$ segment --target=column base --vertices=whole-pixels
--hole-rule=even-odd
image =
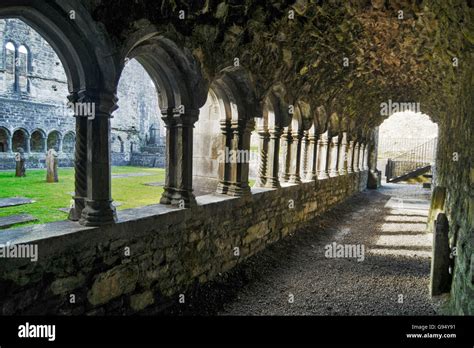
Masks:
[[[319,172],[318,175],[318,180],[321,180],[329,178],[329,176],[328,172]]]
[[[381,172],[377,170],[373,170],[368,172],[368,180],[367,187],[370,189],[377,189],[381,187]]]
[[[280,178],[280,182],[284,183],[288,183],[290,179],[290,175],[289,174],[285,174],[281,177]]]
[[[308,175],[306,177],[306,181],[315,181],[319,178],[318,177],[317,173],[308,173]]]
[[[239,183],[223,182],[219,182],[216,192],[220,194],[225,194],[231,196],[235,196],[235,197],[247,195],[251,193],[250,187],[249,187],[247,183]]]
[[[197,204],[195,197],[191,190],[186,190],[169,187],[164,187],[164,191],[162,195],[160,200],[160,204],[173,205],[184,208],[188,208]]]
[[[81,218],[82,211],[84,210],[85,206],[85,198],[76,196],[72,199],[74,199],[74,205],[70,210],[68,217],[69,220],[74,221],[79,221]]]
[[[98,226],[115,223],[117,220],[116,210],[112,203],[112,200],[85,200],[85,206],[81,213],[81,217],[79,221],[80,224],[86,226]]]
[[[280,182],[278,178],[270,177],[265,177],[264,180],[259,181],[261,182],[256,182],[256,183],[255,187],[264,188],[280,188]]]
[[[291,175],[289,181],[287,181],[291,184],[301,184],[302,182],[302,181],[299,175]]]
[[[329,177],[335,177],[339,176],[339,175],[338,171],[334,170],[333,170],[329,172]]]
[[[339,175],[342,175],[340,176],[345,175],[348,173],[347,170],[341,170],[340,172],[339,170]]]

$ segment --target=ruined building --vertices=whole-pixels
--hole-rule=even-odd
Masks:
[[[67,78],[61,60],[46,40],[32,28],[20,20],[11,18],[0,20],[0,40],[2,47],[0,54],[0,169],[14,168],[14,154],[22,147],[27,154],[27,164],[29,168],[43,167],[47,150],[53,148],[60,153],[60,166],[73,166],[75,139],[75,122],[72,108],[68,104],[68,93]],[[152,82],[140,64],[132,60],[124,71],[118,90],[118,95],[123,102],[123,106],[114,115],[112,122],[112,164],[131,164],[132,154],[136,153],[135,163],[146,165],[164,166],[163,137],[157,95]],[[151,162],[143,152],[150,143],[157,144],[157,151],[152,151],[149,157],[159,163]],[[148,86],[142,81],[149,81]]]

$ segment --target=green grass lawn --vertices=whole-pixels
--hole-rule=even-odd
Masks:
[[[0,208],[0,217],[19,214],[29,214],[37,218],[37,222],[24,224],[22,226],[63,220],[67,219],[68,214],[58,209],[71,206],[74,189],[74,168],[59,168],[58,173],[59,183],[46,183],[46,169],[33,169],[27,170],[27,176],[23,178],[14,177],[14,171],[0,171],[0,198],[17,197],[25,197],[33,199],[35,203],[6,208]],[[112,174],[141,173],[148,173],[152,175],[121,178],[112,178],[112,197],[115,202],[122,203],[116,208],[119,210],[140,207],[159,203],[164,187],[142,185],[145,183],[165,181],[165,170],[160,168],[149,168],[126,166],[112,167]],[[253,185],[255,180],[250,180],[249,185]]]
[[[18,178],[14,176],[14,171],[0,171],[0,198],[20,196],[35,199],[35,203],[6,208],[0,208],[0,217],[17,214],[30,214],[38,219],[37,223],[43,223],[67,219],[67,214],[57,209],[71,206],[71,193],[74,192],[74,170],[70,168],[59,168],[59,183],[46,183],[46,170],[27,170],[26,178]],[[141,185],[150,182],[165,182],[165,169],[133,167],[125,167],[112,167],[112,174],[137,173],[150,173],[150,176],[119,178],[112,178],[112,196],[115,201],[122,203],[117,209],[119,210],[159,203],[164,188],[160,187]]]

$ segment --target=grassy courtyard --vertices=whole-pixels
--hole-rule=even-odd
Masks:
[[[46,183],[46,170],[27,170],[26,178],[18,178],[14,176],[14,171],[0,171],[0,198],[17,197],[25,197],[35,200],[35,203],[5,208],[0,208],[0,217],[19,214],[30,214],[38,219],[37,223],[43,223],[67,219],[67,213],[58,209],[69,207],[74,190],[74,170],[70,168],[59,168],[59,183]],[[112,175],[132,174],[139,173],[147,176],[133,176],[112,178],[112,197],[119,205],[117,210],[139,207],[158,203],[163,191],[162,186],[148,186],[142,184],[153,182],[165,182],[165,170],[156,168],[146,168],[126,166],[112,168]]]

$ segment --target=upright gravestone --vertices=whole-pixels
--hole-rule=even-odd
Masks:
[[[23,148],[19,147],[21,148],[18,148],[18,152],[15,154],[16,168],[15,176],[18,177],[25,177],[26,175],[25,159],[24,152]]]
[[[54,182],[58,182],[58,173],[57,169],[58,165],[58,156],[57,152],[53,149],[49,149],[51,150],[48,150],[46,159],[47,173],[46,181],[50,183]]]

